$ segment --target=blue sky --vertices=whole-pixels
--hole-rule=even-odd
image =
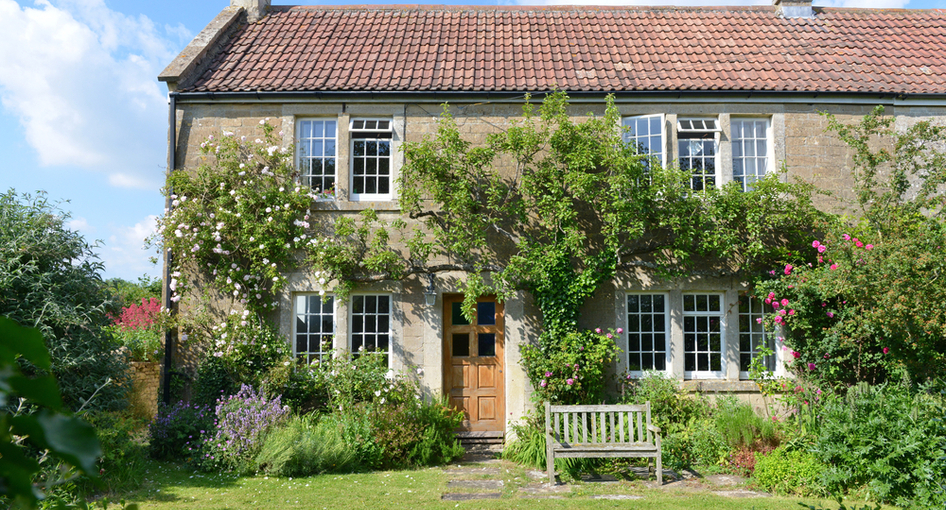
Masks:
[[[69,201],[61,207],[72,214],[70,226],[91,240],[103,242],[97,250],[106,267],[105,276],[134,280],[143,274],[159,276],[160,268],[149,263],[142,241],[152,231],[155,217],[164,211],[160,190],[166,165],[167,89],[155,77],[229,1],[221,0],[0,0],[0,149],[5,161],[0,170],[0,188],[29,193],[44,189],[52,200]],[[565,3],[569,4],[720,5],[770,4],[770,1],[708,0],[578,0],[527,0],[457,1],[445,0],[434,4],[526,4]],[[946,9],[946,0],[815,0],[815,6],[933,9]],[[355,2],[330,0],[320,4],[346,4]],[[404,0],[364,2],[407,4]]]

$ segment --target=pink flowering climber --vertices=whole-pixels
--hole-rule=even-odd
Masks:
[[[790,275],[792,271],[793,267],[791,264],[786,264],[785,268],[784,269],[784,274],[786,275]]]
[[[889,353],[889,349],[888,347],[884,347],[882,350],[885,355]]]
[[[570,378],[569,377],[566,381],[566,384],[569,385],[573,385],[574,383],[574,379]]]
[[[801,354],[798,352],[793,350],[792,353],[791,353],[794,358],[797,359],[801,357]]]
[[[812,246],[813,248],[817,248],[821,245],[819,241],[816,240],[812,242]]]
[[[783,298],[781,301],[781,305],[783,306],[787,306],[789,304],[789,300],[787,298]]]

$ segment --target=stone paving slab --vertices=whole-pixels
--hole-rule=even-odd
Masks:
[[[460,488],[475,489],[490,490],[488,489],[497,490],[502,489],[505,483],[501,480],[450,480],[447,484],[447,488]]]
[[[500,499],[502,493],[447,493],[442,495],[442,500],[451,501],[464,501],[484,499]]]
[[[638,500],[643,499],[643,496],[635,495],[629,495],[614,494],[610,495],[597,495],[592,497],[592,499],[613,500]]]
[[[486,466],[482,467],[474,467],[470,466],[466,467],[459,466],[455,467],[450,466],[443,469],[444,473],[451,475],[461,475],[465,476],[474,475],[472,476],[481,475],[497,476],[501,475],[501,471],[499,467],[490,467]]]

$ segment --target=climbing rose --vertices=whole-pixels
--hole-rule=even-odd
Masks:
[[[569,377],[566,381],[567,384],[569,385],[573,385],[574,381],[574,379],[570,378]]]
[[[786,264],[784,271],[785,276],[786,275],[790,275],[793,268],[794,267],[790,264]]]
[[[890,353],[889,352],[889,348],[888,347],[884,347],[883,349],[883,353],[886,354]]]
[[[815,363],[808,363],[808,367],[810,371],[814,371],[816,368],[816,367]]]
[[[796,351],[792,351],[792,356],[796,359],[800,358],[801,354],[800,353]]]

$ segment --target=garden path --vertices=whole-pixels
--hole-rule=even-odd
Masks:
[[[452,477],[447,484],[447,490],[442,496],[442,500],[453,501],[508,498],[562,498],[586,497],[590,499],[605,499],[620,500],[645,499],[646,495],[626,493],[618,478],[608,475],[584,475],[581,484],[563,484],[549,485],[546,481],[546,473],[533,469],[525,468],[497,458],[498,448],[487,445],[469,448],[466,455],[458,462],[444,467],[444,472]],[[733,475],[709,475],[703,478],[693,471],[685,471],[680,474],[665,469],[665,475],[674,480],[659,486],[659,490],[675,490],[692,493],[710,491],[719,496],[738,498],[771,497],[768,493],[744,489],[745,478]],[[635,475],[643,480],[635,488],[657,489],[656,480],[648,480],[648,468],[631,468]],[[591,490],[581,490],[582,485]]]

